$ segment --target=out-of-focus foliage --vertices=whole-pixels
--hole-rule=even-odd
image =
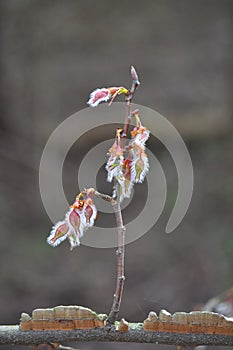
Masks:
[[[89,91],[97,86],[129,85],[128,71],[131,64],[135,65],[140,75],[141,86],[135,97],[135,102],[156,109],[173,123],[187,142],[194,166],[195,184],[193,198],[188,212],[184,220],[172,235],[163,234],[166,222],[176,196],[177,182],[175,167],[167,151],[155,140],[151,139],[148,144],[149,149],[158,154],[168,181],[168,195],[165,212],[154,228],[145,236],[126,247],[126,282],[121,313],[129,321],[144,319],[149,311],[167,307],[170,312],[191,310],[196,304],[202,303],[233,285],[233,269],[232,206],[233,202],[232,79],[232,33],[233,3],[229,0],[176,0],[110,2],[105,0],[95,2],[86,0],[76,1],[1,0],[0,5],[0,99],[0,162],[1,166],[0,183],[1,242],[0,247],[0,323],[17,323],[21,311],[31,312],[32,308],[69,304],[77,304],[91,307],[98,312],[108,312],[111,305],[115,281],[115,257],[113,249],[96,249],[83,247],[70,253],[65,244],[54,250],[46,244],[46,238],[50,230],[51,223],[44,209],[39,195],[38,172],[40,157],[46,141],[57,125],[71,114],[85,107]],[[76,172],[79,159],[78,146],[74,145],[68,155],[64,168],[64,188],[71,203],[78,190],[76,186]],[[124,211],[125,220],[131,220],[138,212],[137,207],[131,206]],[[101,190],[110,189],[110,185],[105,183],[106,174],[100,172],[98,181]],[[98,349],[98,344],[78,344],[80,349]],[[150,345],[138,345],[138,349],[149,349]],[[122,348],[122,344],[113,344],[112,349]],[[82,152],[89,148],[87,144],[82,144]],[[94,134],[91,140],[97,140],[100,135]],[[138,188],[137,195],[140,199],[142,194]],[[110,346],[100,344],[103,349]],[[128,345],[135,350],[136,345]]]

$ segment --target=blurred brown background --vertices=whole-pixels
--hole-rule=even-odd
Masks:
[[[77,304],[90,307],[101,313],[109,311],[115,286],[115,249],[96,249],[83,246],[70,253],[66,242],[54,250],[45,243],[52,224],[43,207],[39,193],[38,172],[40,158],[47,139],[56,127],[71,114],[85,108],[89,92],[97,87],[113,85],[130,85],[129,68],[132,63],[138,70],[142,84],[135,98],[135,102],[157,110],[172,122],[185,140],[190,152],[194,167],[195,185],[191,205],[183,221],[172,235],[165,235],[164,230],[177,192],[177,179],[174,164],[165,149],[160,144],[154,151],[162,163],[168,182],[168,196],[165,210],[161,218],[149,233],[126,247],[126,283],[120,316],[130,321],[144,320],[150,310],[189,311],[202,302],[230,287],[233,283],[233,246],[232,223],[233,186],[232,173],[233,169],[232,56],[233,51],[232,36],[233,1],[227,0],[188,0],[133,1],[15,0],[0,0],[0,162],[1,166],[0,185],[1,242],[0,247],[0,324],[18,323],[21,311],[29,312],[38,307],[47,307],[62,304]],[[65,169],[65,190],[71,201],[76,193],[73,174],[79,155],[73,152],[69,159],[70,172]],[[81,343],[76,346],[80,349],[124,349],[125,344],[109,344]],[[128,349],[152,349],[153,345],[128,344]]]

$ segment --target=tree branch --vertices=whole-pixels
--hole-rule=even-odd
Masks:
[[[128,332],[122,333],[114,329],[108,330],[99,328],[87,330],[76,330],[68,331],[64,330],[50,331],[21,331],[18,325],[12,326],[0,326],[0,344],[23,345],[36,345],[41,343],[68,342],[78,341],[113,342],[125,342],[146,343],[167,344],[174,345],[191,346],[206,345],[233,346],[233,336],[228,335],[207,334],[203,333],[196,334],[190,333],[184,334],[180,333],[158,332],[147,332],[143,330],[141,324],[129,324],[130,328]]]

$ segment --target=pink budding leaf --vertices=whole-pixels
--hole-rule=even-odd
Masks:
[[[58,222],[53,228],[47,240],[48,244],[54,247],[58,245],[67,238],[70,244],[71,251],[75,247],[80,245],[80,239],[84,234],[85,231],[90,227],[92,227],[97,216],[97,210],[94,204],[93,199],[93,193],[94,189],[87,189],[79,194],[68,212],[66,213],[64,221]]]
[[[102,88],[98,88],[92,92],[91,91],[89,99],[87,103],[88,104],[92,107],[94,107],[98,106],[98,104],[102,102],[106,102],[110,100],[110,103],[108,104],[111,104],[115,98],[117,96],[122,94],[126,96],[129,94],[129,90],[122,86],[120,87],[116,87]]]

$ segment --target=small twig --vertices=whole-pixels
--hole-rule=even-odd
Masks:
[[[33,347],[37,350],[46,350],[44,349],[51,350],[79,350],[79,349],[71,347],[61,345],[60,343],[56,342],[49,342],[47,343],[43,343],[39,344],[35,347]]]
[[[71,347],[60,345],[58,349],[65,350],[79,350],[79,349]]]
[[[109,202],[111,202],[113,204],[116,202],[114,198],[108,195],[104,194],[101,193],[96,190],[95,189],[94,193],[97,197]]]
[[[66,350],[79,350],[79,349],[67,346],[64,346],[60,344],[57,345],[59,346],[55,346],[55,349]]]

